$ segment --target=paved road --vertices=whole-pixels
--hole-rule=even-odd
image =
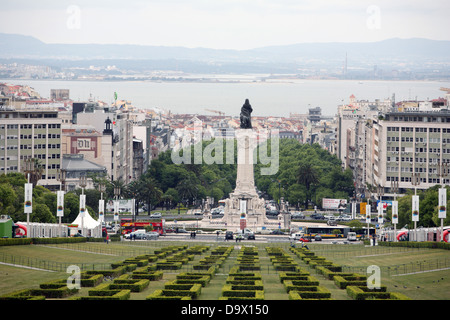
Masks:
[[[235,240],[229,240],[225,241],[224,234],[219,235],[219,237],[215,234],[204,234],[198,233],[195,238],[191,238],[190,232],[186,233],[169,233],[164,236],[160,236],[158,241],[174,241],[205,242],[214,242],[235,243]],[[255,240],[243,240],[239,243],[245,244],[260,243],[290,243],[289,235],[263,235],[257,234],[255,236]],[[319,242],[313,241],[311,243],[320,243],[327,244],[340,243],[344,243],[348,241],[345,239],[326,239]],[[156,241],[154,240],[133,240],[136,241]],[[350,242],[350,244],[359,243],[359,241],[355,242]],[[127,241],[132,241],[130,240],[124,240]]]

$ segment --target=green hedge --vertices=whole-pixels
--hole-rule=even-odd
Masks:
[[[114,278],[115,278],[125,273],[128,267],[123,265],[111,270],[90,270],[86,271],[86,274],[89,275],[94,275],[101,274],[104,276],[108,276]]]
[[[94,242],[104,242],[105,238],[78,237],[77,237],[56,237],[52,238],[14,238],[0,239],[0,246],[20,245],[41,244],[50,244],[71,243]],[[113,237],[110,238],[113,240]]]
[[[192,300],[191,296],[177,295],[179,296],[172,295],[168,296],[164,294],[163,290],[155,290],[152,294],[146,297],[146,300]]]
[[[129,300],[131,291],[128,289],[113,289],[115,290],[110,289],[110,283],[103,283],[93,289],[89,290],[88,295],[89,296],[75,297],[74,296],[73,300]]]
[[[43,295],[34,295],[31,289],[24,289],[18,291],[0,296],[0,300],[44,300],[47,298]]]
[[[299,292],[292,290],[293,291],[289,291],[289,300],[302,300],[306,299],[311,300],[330,300],[330,298],[302,298],[302,297]]]
[[[80,282],[82,287],[94,287],[98,285],[102,282],[104,277],[103,274],[92,275],[88,275],[84,273],[82,273]]]
[[[165,289],[160,290],[156,290],[155,292],[145,298],[148,300],[162,299],[165,297],[181,297],[185,296],[189,297],[193,299],[197,298],[201,293],[201,288],[202,288],[201,284],[175,284],[170,282],[165,285]]]
[[[338,265],[336,265],[332,264],[334,265],[324,266],[318,266],[315,268],[318,273],[323,275],[325,277],[330,280],[332,280],[334,276],[340,274],[338,273],[342,273],[342,267]],[[350,273],[346,273],[346,274],[351,275]]]
[[[289,291],[291,301],[291,292],[294,292],[298,294],[301,298],[302,299],[329,299],[331,296],[331,292],[327,289],[323,287],[319,286],[308,286],[300,288],[300,290],[293,290]]]
[[[386,287],[383,286],[379,289],[370,289],[365,286],[347,286],[346,290],[348,295],[355,300],[377,299],[388,300],[411,300],[406,296],[399,293],[394,293],[386,292]]]
[[[0,238],[0,246],[22,245],[28,245],[32,244],[32,239],[28,238]]]
[[[164,260],[159,261],[161,262],[156,262],[156,266],[157,270],[174,270],[181,269],[182,265],[182,263],[180,262],[168,262]]]
[[[204,287],[210,283],[211,277],[210,275],[206,275],[184,272],[186,273],[181,273],[176,276],[177,283],[182,284],[194,284],[198,283],[202,285],[202,287]]]
[[[287,292],[293,290],[302,291],[299,288],[315,286],[319,286],[319,281],[315,278],[311,276],[307,276],[306,279],[302,280],[285,280],[284,279],[283,284]]]
[[[163,277],[163,272],[161,271],[144,271],[136,270],[135,272],[134,270],[131,276],[132,279],[146,279],[150,281],[157,281],[162,279]]]
[[[350,275],[335,275],[333,278],[335,283],[337,287],[341,289],[345,289],[348,286],[363,286],[367,285],[367,276],[357,274],[354,274]]]
[[[70,289],[66,286],[61,287],[53,289],[30,289],[30,291],[31,295],[36,296],[44,296],[47,298],[64,298],[69,296],[78,292],[78,289]]]
[[[200,255],[204,253],[205,251],[209,250],[209,246],[205,246],[197,245],[199,246],[194,246],[187,249],[186,252],[188,254]]]
[[[233,285],[225,285],[222,289],[222,297],[229,298],[227,299],[234,298],[243,298],[259,300],[264,300],[264,291],[262,290],[243,290],[233,289]]]
[[[406,241],[390,242],[378,241],[378,245],[381,246],[399,247],[418,248],[437,249],[441,249],[450,250],[450,243],[444,242],[434,242],[428,241],[424,242]],[[367,239],[367,244],[369,244],[368,241]]]
[[[140,255],[135,258],[135,259],[142,260],[146,259],[149,262],[156,262],[154,261],[158,260],[158,256],[154,254],[143,254],[145,255]]]
[[[279,272],[280,282],[283,283],[283,281],[288,280],[303,280],[311,274],[307,271],[299,267],[297,272]]]
[[[250,290],[254,291],[259,290],[264,290],[263,284],[262,280],[257,280],[247,281],[247,282],[243,280],[232,280],[225,282],[227,283],[223,288],[223,289],[232,290],[239,290],[237,291],[244,290]]]
[[[130,275],[123,275],[117,279],[116,278],[112,284],[110,284],[110,290],[121,289],[127,289],[131,291],[132,292],[140,292],[147,288],[149,285],[150,281],[146,279],[129,279]]]

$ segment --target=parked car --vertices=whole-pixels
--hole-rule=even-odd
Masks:
[[[196,209],[195,211],[194,209],[194,215],[203,215],[202,211],[200,209]]]
[[[303,236],[303,234],[301,233],[294,233],[289,236],[289,240],[292,241],[300,240]]]
[[[233,237],[233,232],[231,231],[226,231],[225,236],[225,240],[233,240],[234,236]]]
[[[272,230],[268,228],[264,227],[257,227],[256,230],[256,232],[254,233],[259,234],[271,234]]]
[[[305,216],[303,212],[292,212],[291,214],[291,218],[294,219],[305,219]]]
[[[252,233],[244,234],[244,239],[251,240],[255,240],[255,235],[252,231]]]
[[[280,211],[272,209],[267,211],[266,210],[266,215],[276,216],[280,213],[278,212]]]
[[[125,239],[133,239],[133,235],[134,237],[134,239],[141,239],[143,234],[145,234],[146,233],[144,229],[139,229],[124,235]]]
[[[332,226],[336,226],[337,224],[337,222],[334,216],[332,218],[330,217],[327,221],[327,225]]]
[[[162,214],[160,212],[157,212],[150,214],[150,218],[162,218]]]
[[[148,240],[157,240],[159,237],[159,233],[157,232],[148,232],[143,235],[143,239]]]
[[[222,207],[217,207],[219,208],[215,208],[211,210],[211,214],[215,215],[224,214],[224,208]]]
[[[310,242],[311,240],[307,237],[303,236],[297,241],[302,242]]]
[[[174,232],[179,233],[188,233],[188,231],[184,229],[180,228],[176,228],[176,231]]]
[[[323,220],[325,219],[324,215],[317,213],[313,213],[312,215],[311,213],[311,218],[318,220]]]
[[[314,238],[315,241],[322,241],[322,238],[318,233]]]
[[[144,239],[144,237],[145,233],[141,232],[131,232],[133,233],[126,234],[125,237],[126,239],[135,240],[139,240]]]
[[[285,233],[278,229],[276,229],[272,231],[271,234],[276,235],[284,235]]]

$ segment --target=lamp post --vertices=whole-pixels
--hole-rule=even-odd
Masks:
[[[398,222],[398,202],[396,199],[397,193],[399,189],[399,183],[396,179],[396,181],[391,181],[391,192],[395,193],[394,194],[394,200],[392,203],[392,222],[394,225],[394,242],[398,241],[397,240],[396,231],[396,226]]]
[[[117,226],[117,222],[119,219],[119,214],[118,216],[119,208],[119,201],[118,199],[120,195],[121,191],[120,187],[115,186],[114,189],[115,200],[114,203],[114,216],[115,226]]]
[[[84,175],[80,175],[79,182],[79,186],[81,187],[82,191],[81,195],[80,196],[80,203],[81,223],[81,233],[83,236],[84,232],[84,217],[86,209],[86,196],[84,193],[84,189],[87,185],[87,177]]]
[[[443,164],[438,163],[438,176],[440,177],[440,181],[442,186],[439,190],[438,216],[441,220],[441,230],[440,234],[441,236],[441,243],[443,240],[443,222],[446,217],[447,213],[447,191],[445,187],[444,178],[444,177],[448,176],[449,172],[449,164],[447,163],[441,163]]]
[[[101,196],[99,202],[99,210],[98,208],[99,215],[99,219],[100,225],[101,227],[104,220],[104,207],[103,192],[105,192],[106,188],[105,184],[102,182],[101,181],[98,185],[98,189],[100,192]],[[102,232],[100,227],[100,229],[100,235]]]
[[[59,222],[59,234],[60,238],[62,236],[61,227],[61,220],[64,215],[64,199],[65,189],[66,171],[62,169],[58,169],[57,172],[57,180],[61,181],[60,185],[60,189],[57,193],[57,214]]]
[[[414,223],[414,240],[417,241],[417,233],[416,235],[417,222],[419,219],[419,196],[417,196],[417,187],[420,183],[420,174],[418,173],[413,173],[412,176],[411,182],[414,187],[415,191],[415,193],[413,197],[412,198],[412,220]]]
[[[32,212],[32,196],[34,183],[30,182],[35,180],[35,162],[33,158],[28,158],[24,160],[23,168],[22,168],[26,178],[27,178],[27,182],[24,186],[24,211],[27,215],[27,237],[31,237],[30,222],[30,215]]]
[[[377,212],[378,214],[378,222],[380,230],[381,228],[381,224],[382,226],[384,222],[383,215],[384,208],[383,207],[382,197],[384,194],[384,188],[380,185],[379,184],[377,188],[378,200]]]

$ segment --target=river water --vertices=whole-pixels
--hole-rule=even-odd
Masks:
[[[346,80],[295,80],[256,82],[249,81],[233,82],[185,82],[125,81],[87,81],[33,80],[0,80],[0,82],[31,86],[45,98],[50,97],[50,89],[70,89],[70,99],[77,101],[86,101],[91,97],[109,103],[114,102],[114,92],[117,92],[118,100],[129,100],[136,107],[144,109],[157,108],[169,110],[173,113],[215,114],[205,109],[222,111],[227,115],[237,116],[246,98],[249,100],[254,110],[252,116],[287,116],[291,113],[307,113],[310,107],[321,107],[323,115],[334,115],[337,110],[337,106],[343,103],[348,103],[350,95],[354,94],[358,100],[366,100],[373,101],[377,99],[383,100],[395,94],[396,101],[409,100],[425,100],[443,97],[445,92],[439,91],[440,87],[450,87],[450,82],[422,81],[368,81]]]

